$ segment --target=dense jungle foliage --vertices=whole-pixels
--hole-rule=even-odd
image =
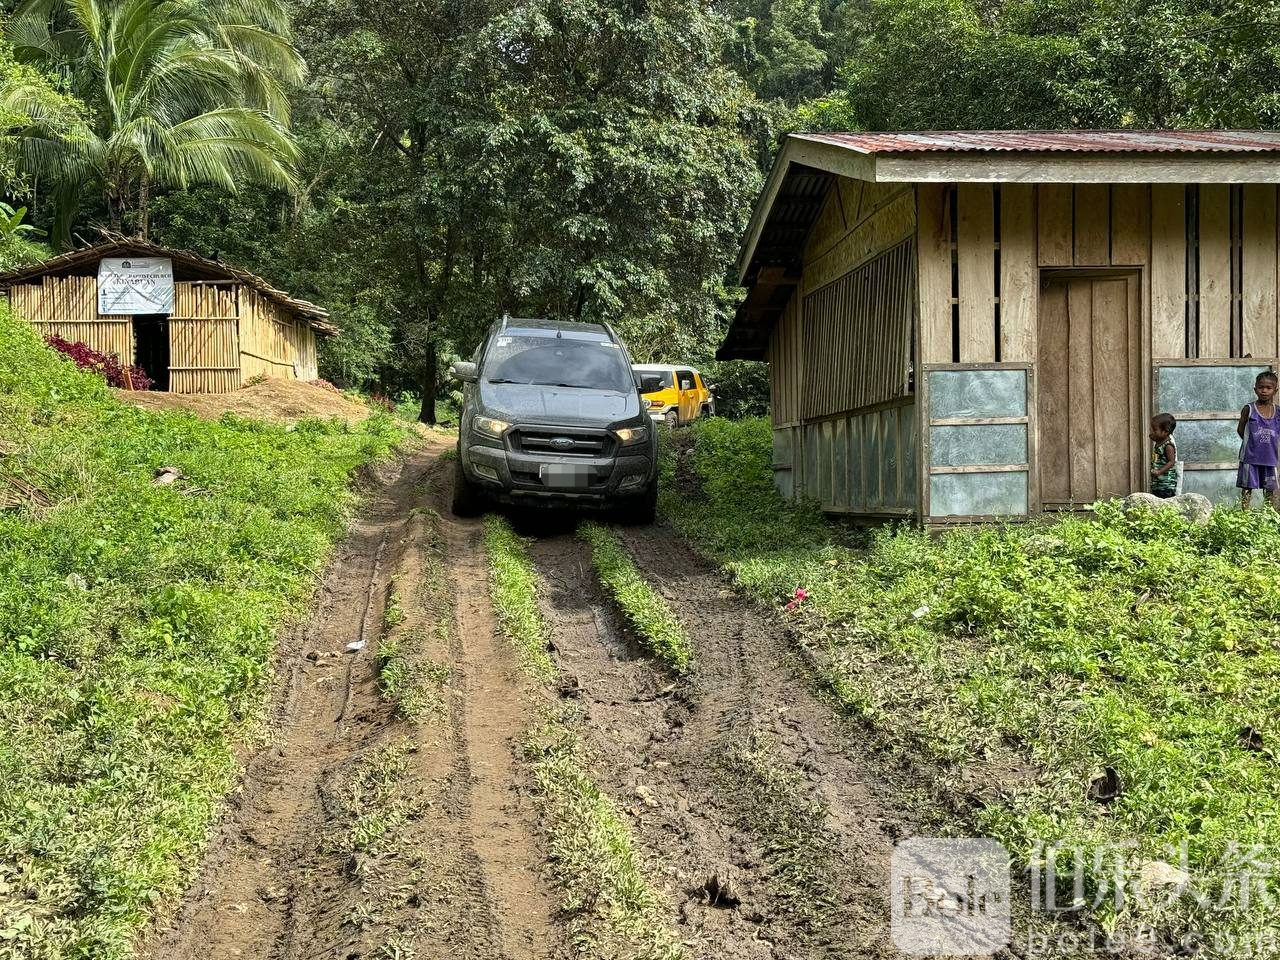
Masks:
[[[448,359],[471,351],[487,323],[502,313],[610,320],[626,334],[637,359],[708,361],[737,296],[729,265],[779,135],[789,129],[1272,126],[1280,108],[1280,0],[664,0],[650,4],[610,0],[429,0],[411,5],[340,0],[9,0],[0,57],[0,176],[55,245],[109,226],[243,265],[298,294],[331,306],[345,334],[326,347],[322,373],[337,382],[389,394],[435,392]],[[758,412],[763,381],[756,372],[711,368],[743,412]],[[38,255],[29,238],[3,236],[0,260]]]

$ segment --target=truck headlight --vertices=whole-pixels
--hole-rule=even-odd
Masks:
[[[638,426],[619,429],[614,430],[614,434],[622,444],[629,445],[644,442],[648,436],[648,426]]]
[[[484,435],[496,439],[501,439],[512,425],[508,422],[486,417],[478,416],[473,421],[473,426],[475,430]]]

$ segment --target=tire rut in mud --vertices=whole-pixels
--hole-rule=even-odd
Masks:
[[[564,695],[580,700],[584,738],[600,761],[591,773],[629,811],[637,842],[660,871],[654,884],[667,888],[676,934],[691,945],[691,956],[731,960],[739,958],[896,957],[888,927],[889,864],[894,838],[910,830],[899,809],[879,794],[880,783],[860,757],[859,735],[814,694],[793,660],[784,627],[731,594],[718,573],[690,553],[687,543],[667,526],[618,530],[624,545],[679,616],[693,638],[696,664],[691,678],[678,682],[641,653],[596,582],[587,546],[564,534],[536,538],[529,549],[542,578],[544,611],[552,629]]]
[[[198,877],[169,928],[155,931],[142,951],[154,960],[348,960],[387,956],[446,956],[460,960],[541,960],[562,955],[553,900],[541,882],[535,821],[517,786],[514,731],[528,729],[528,701],[495,643],[477,546],[480,525],[459,523],[425,507],[447,504],[447,469],[433,449],[384,470],[324,579],[317,605],[308,621],[283,639],[278,655],[281,692],[271,712],[275,743],[254,755],[221,823],[215,828]],[[406,654],[408,670],[421,672],[423,717],[411,723],[383,693],[379,665],[384,628]],[[346,644],[362,639],[364,650],[345,655]],[[385,616],[393,590],[396,622]]]

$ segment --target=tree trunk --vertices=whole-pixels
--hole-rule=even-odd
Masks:
[[[116,234],[121,233],[123,225],[123,206],[120,196],[116,190],[108,189],[105,196],[108,215],[109,229]]]
[[[437,377],[438,357],[436,343],[432,340],[427,343],[424,361],[424,373],[422,379],[422,402],[419,421],[434,427],[437,423],[435,406],[437,387]]]
[[[139,191],[137,222],[137,238],[144,240],[148,239],[149,225],[150,179],[149,174],[144,170],[141,176]]]

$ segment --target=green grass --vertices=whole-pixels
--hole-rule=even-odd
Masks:
[[[341,841],[343,852],[380,854],[388,844],[395,843],[395,832],[405,824],[423,814],[426,808],[416,789],[419,785],[411,774],[409,758],[416,747],[410,738],[402,738],[378,747],[361,757],[341,797],[341,806],[347,822],[347,830]]]
[[[423,657],[423,651],[431,638],[420,628],[412,628],[384,638],[379,647],[378,656],[380,684],[384,696],[395,704],[397,713],[406,720],[415,723],[443,715],[446,708],[442,692],[454,674],[448,665]]]
[[[809,596],[789,617],[825,666],[826,679],[841,703],[876,725],[887,743],[933,767],[943,785],[976,789],[985,802],[968,817],[967,828],[1001,839],[1024,865],[1034,859],[1036,839],[1082,846],[1089,862],[1115,844],[1133,844],[1128,861],[1180,857],[1167,849],[1186,843],[1194,885],[1214,903],[1236,874],[1226,863],[1234,851],[1280,850],[1280,765],[1266,753],[1246,748],[1238,736],[1248,726],[1259,732],[1267,750],[1280,745],[1280,522],[1275,512],[1217,511],[1207,526],[1195,527],[1168,513],[1125,518],[1114,505],[1101,505],[1095,519],[1069,518],[1058,523],[957,530],[936,538],[906,527],[879,530],[864,551],[842,546],[811,505],[787,505],[773,492],[769,472],[770,426],[712,420],[695,427],[692,455],[667,452],[662,510],[732,575],[740,591],[779,609],[802,587]],[[1275,930],[1277,916],[1258,901],[1259,882],[1274,901],[1280,894],[1280,871],[1254,871],[1253,909],[1217,911],[1186,897],[1160,908],[1100,905],[1093,917],[1107,928],[1155,920],[1166,933]],[[1088,784],[1110,766],[1124,784],[1123,796],[1106,806],[1088,798]],[[680,495],[671,483],[679,456],[682,469],[694,469],[708,494],[704,500]],[[1101,874],[1090,879],[1089,898],[1101,891]]]
[[[631,842],[629,828],[619,810],[585,772],[586,762],[576,736],[557,718],[535,731],[526,739],[526,755],[536,783],[535,799],[550,825],[550,856],[558,882],[564,891],[563,908],[567,916],[575,956],[601,960],[678,960],[685,954],[666,929],[659,900],[646,879]]]
[[[575,956],[590,960],[680,960],[684,953],[665,930],[659,901],[646,879],[632,845],[629,827],[613,802],[602,793],[588,772],[588,761],[567,716],[551,717],[525,737],[525,759],[535,783],[535,799],[541,812],[555,878],[560,889]],[[544,681],[554,680],[558,672],[548,652],[549,629],[537,603],[537,577],[523,541],[504,518],[490,514],[486,519],[486,543],[489,555],[491,597],[504,633],[521,654],[526,668]]]
[[[808,797],[810,790],[797,768],[779,761],[771,738],[757,730],[749,730],[740,746],[729,751],[720,761],[724,793],[735,798],[733,808],[745,827],[759,837],[765,858],[771,869],[771,886],[781,906],[793,920],[811,932],[821,932],[836,922],[836,908],[844,899],[840,883],[841,863],[826,826],[828,810]]]
[[[491,598],[503,632],[519,651],[526,669],[546,680],[557,672],[548,652],[549,631],[538,606],[536,588],[536,577],[524,543],[505,519],[495,514],[489,514],[485,521],[485,539],[489,557]]]
[[[28,484],[39,488],[49,502],[0,510],[0,785],[0,951],[28,958],[130,957],[132,937],[160,902],[181,893],[191,875],[211,821],[237,772],[233,745],[252,735],[261,713],[278,628],[305,611],[332,544],[341,535],[356,499],[348,488],[354,469],[386,455],[405,434],[384,417],[354,427],[303,420],[293,431],[227,416],[213,424],[182,414],[156,414],[117,403],[102,382],[46,350],[29,328],[3,315],[0,322],[0,491]],[[151,484],[157,467],[179,466],[186,478],[170,488]]]
[[[596,523],[582,525],[580,536],[592,545],[594,565],[600,580],[613,597],[626,618],[647,648],[666,665],[679,675],[689,671],[693,657],[692,644],[685,630],[669,606],[638,570],[610,530]]]

